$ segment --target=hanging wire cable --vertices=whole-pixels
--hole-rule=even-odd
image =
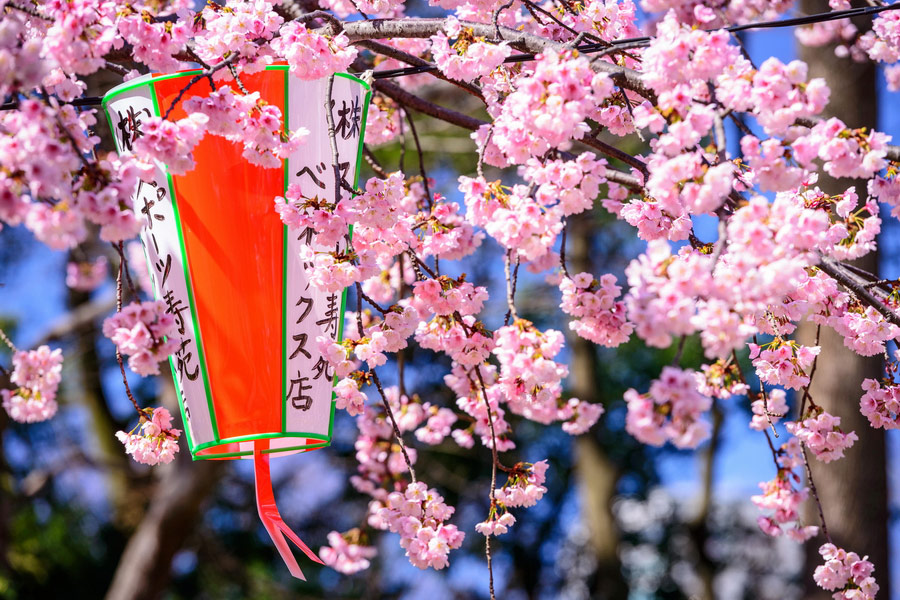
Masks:
[[[766,29],[794,27],[843,19],[871,15],[892,10],[900,10],[900,1],[888,5],[863,7],[810,15],[800,17],[743,24],[708,30],[713,31],[723,30],[731,32],[737,32],[756,29]],[[612,48],[637,48],[648,45],[653,38],[646,36],[606,42],[582,44],[573,49],[586,54],[604,51],[608,51]],[[374,72],[372,76],[376,80],[400,77],[436,71],[436,65],[422,65]],[[505,64],[528,62],[536,59],[536,53],[523,53],[510,56],[503,60]],[[102,97],[83,97],[66,104],[74,106],[94,106],[102,104]],[[0,105],[0,110],[10,110],[19,107],[19,101],[15,100]]]

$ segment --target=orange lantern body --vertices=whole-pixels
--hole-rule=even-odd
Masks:
[[[323,293],[310,286],[298,253],[304,244],[322,252],[341,249],[317,247],[314,231],[289,231],[274,210],[274,197],[284,195],[288,184],[299,183],[303,191],[314,190],[319,197],[333,199],[335,181],[326,114],[328,80],[302,81],[290,76],[286,65],[273,65],[258,73],[241,76],[246,88],[282,110],[289,131],[304,127],[311,131],[304,145],[287,159],[281,169],[255,166],[242,157],[242,146],[217,136],[207,135],[194,149],[195,168],[184,175],[172,175],[158,162],[153,180],[137,185],[133,207],[145,226],[141,235],[156,296],[175,317],[181,338],[179,350],[170,358],[190,452],[195,459],[255,458],[259,514],[295,577],[303,577],[279,532],[285,533],[312,558],[319,560],[280,520],[270,487],[268,457],[269,453],[309,451],[329,445],[334,414],[332,369],[318,351],[317,336],[341,339],[345,293]],[[145,76],[111,89],[102,101],[120,153],[128,153],[146,118],[165,115],[197,70],[167,75]],[[366,82],[346,74],[335,75],[330,106],[334,120],[340,172],[348,186],[356,183],[370,90]],[[210,86],[201,80],[184,97],[206,95]],[[179,101],[167,115],[173,121],[186,116]]]

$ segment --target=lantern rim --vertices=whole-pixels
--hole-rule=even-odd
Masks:
[[[144,74],[137,78],[116,85],[105,93],[101,102],[101,109],[106,110],[107,103],[118,95],[149,84],[169,79],[199,75],[204,71],[198,68],[194,68],[170,73],[152,73]],[[371,84],[353,74],[344,72],[336,72],[334,76],[350,79],[362,85],[367,92],[372,92]],[[265,66],[265,71],[289,71],[289,66],[283,62]]]
[[[274,432],[243,436],[238,436],[205,442],[191,449],[192,461],[205,460],[223,460],[241,458],[250,458],[254,453],[254,449],[232,451],[213,453],[203,453],[203,451],[220,446],[226,446],[243,442],[249,442],[266,439],[279,439],[294,438],[311,440],[313,443],[300,444],[286,447],[270,448],[260,451],[264,454],[286,455],[298,452],[316,450],[330,446],[331,439],[321,434],[298,432]]]

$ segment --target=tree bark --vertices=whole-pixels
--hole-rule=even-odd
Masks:
[[[861,383],[864,378],[879,378],[882,374],[881,358],[863,358],[844,347],[842,336],[823,326],[820,339],[822,350],[811,389],[812,398],[829,412],[841,417],[841,428],[845,431],[855,431],[859,438],[843,459],[824,465],[810,457],[812,472],[832,540],[839,546],[869,557],[875,566],[875,576],[881,588],[879,597],[890,598],[888,550],[888,495],[885,438],[883,430],[874,430],[859,410],[859,399],[862,395]],[[799,46],[799,57],[809,64],[809,77],[825,77],[832,92],[827,116],[836,116],[852,128],[863,127],[874,128],[877,122],[876,68],[870,63],[859,64],[834,55],[833,46],[822,48],[807,48]],[[816,587],[811,576],[813,569],[823,562],[816,549],[825,540],[820,536],[807,544],[807,563],[804,576],[808,599],[830,598],[831,594]],[[828,193],[841,193],[852,184],[864,198],[865,182],[833,179],[821,173],[818,185]],[[803,13],[825,12],[829,10],[827,0],[802,0]],[[853,264],[874,273],[878,271],[878,256],[872,253]],[[801,326],[798,336],[806,345],[815,341],[815,326],[808,323]],[[814,506],[808,506],[807,522],[814,523],[819,519]],[[864,21],[856,25],[863,30],[868,24]]]
[[[221,462],[203,461],[193,464],[188,457],[182,460],[175,461],[159,483],[146,515],[128,543],[114,575],[106,600],[153,600],[162,597],[170,577],[171,563],[176,552],[181,549],[201,517],[201,505],[219,480],[224,466]]]
[[[222,475],[226,463],[222,461],[204,461],[192,462],[189,452],[182,451],[170,465],[155,468],[164,471],[156,486],[145,515],[125,548],[105,600],[155,600],[163,595],[170,577],[172,558],[183,546],[201,519],[201,509],[205,499],[212,493]],[[174,386],[170,380],[162,376],[161,380],[168,405],[174,402]]]
[[[628,588],[618,554],[619,533],[612,511],[612,501],[615,495],[619,473],[615,465],[592,434],[588,433],[576,438],[574,471],[576,475],[583,519],[587,523],[590,533],[590,547],[597,561],[592,586],[592,597],[598,600],[624,598],[628,597]],[[571,390],[574,396],[586,402],[599,402],[598,394],[601,384],[597,375],[597,357],[596,350],[592,343],[578,336],[569,335],[573,355],[571,367]],[[592,232],[591,213],[573,216],[568,223],[571,231],[568,255],[575,272],[585,271],[592,272],[590,254]]]

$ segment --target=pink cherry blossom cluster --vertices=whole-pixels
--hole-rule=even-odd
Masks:
[[[290,183],[283,197],[279,196],[275,198],[275,208],[284,223],[292,230],[301,231],[311,226],[317,233],[317,241],[325,245],[332,245],[338,242],[347,232],[347,221],[335,212],[333,199],[324,198],[314,195],[310,198],[304,196],[300,186],[296,183]]]
[[[900,329],[886,321],[883,316],[871,307],[864,308],[845,292],[839,290],[836,282],[820,271],[815,271],[814,274],[803,277],[796,289],[789,293],[782,308],[790,318],[797,319],[811,311],[810,320],[818,324],[830,326],[844,338],[844,344],[855,352],[864,356],[871,356],[884,353],[886,342],[900,335]]]
[[[394,433],[391,421],[381,404],[365,406],[356,421],[359,432],[355,444],[358,474],[351,477],[351,483],[358,491],[372,496],[374,500],[382,504],[370,507],[370,517],[374,516],[387,498],[388,493],[400,488],[404,476],[408,470],[402,450],[393,438]],[[385,394],[401,434],[414,430],[427,418],[422,404],[400,394],[396,387],[385,388]],[[407,447],[406,452],[411,464],[416,464],[417,454],[415,448]]]
[[[429,212],[422,210],[415,216],[426,221],[426,225],[422,233],[417,234],[417,243],[413,246],[424,257],[434,256],[448,260],[459,260],[473,254],[483,241],[485,235],[466,221],[464,216],[460,212],[460,205],[454,202],[446,202],[444,197],[435,193],[434,202]]]
[[[471,81],[489,73],[503,63],[504,59],[510,55],[511,49],[507,43],[493,44],[475,39],[467,30],[463,29],[455,17],[449,17],[445,30],[431,37],[432,45],[431,51],[436,65],[448,78],[464,81]],[[448,36],[457,39],[451,48],[448,40]]]
[[[830,543],[825,543],[818,550],[825,563],[816,567],[813,577],[817,585],[823,589],[834,592],[832,596],[835,600],[873,600],[880,589],[873,576],[874,568],[867,556],[861,558],[854,552],[848,552]]]
[[[862,382],[862,388],[865,392],[860,401],[860,413],[867,418],[873,428],[896,429],[900,428],[900,386],[889,380],[880,381],[868,378]]]
[[[508,160],[515,163],[524,163],[528,158],[541,156],[551,149],[567,142],[572,138],[580,138],[588,129],[584,119],[612,93],[612,80],[604,73],[594,73],[587,58],[568,52],[558,53],[552,50],[540,54],[531,66],[534,70],[517,78],[514,91],[508,95],[499,107],[488,107],[494,118],[491,141]]]
[[[607,41],[639,37],[642,31],[636,26],[637,10],[633,0],[589,0],[572,5],[572,10],[562,11],[558,16],[561,23],[578,32],[589,32]],[[527,21],[526,26],[536,33],[552,39],[561,40],[571,38],[571,31],[548,19],[539,24],[532,20]]]
[[[833,415],[818,407],[812,407],[807,411],[808,417],[798,422],[789,422],[785,424],[788,431],[794,435],[821,461],[827,463],[842,458],[845,450],[851,447],[858,438],[855,432],[844,433],[840,428],[841,418]]]
[[[495,440],[498,452],[504,452],[515,448],[515,442],[510,438],[511,428],[505,418],[506,412],[501,405],[503,393],[500,387],[496,385],[497,377],[497,367],[487,363],[470,371],[461,364],[457,363],[452,366],[451,372],[444,376],[444,381],[457,397],[456,404],[472,423],[466,429],[456,429],[451,432],[452,439],[462,448],[473,448],[476,434],[484,446],[492,448]]]
[[[448,408],[432,405],[426,403],[422,406],[428,416],[424,425],[415,431],[415,435],[416,439],[425,444],[434,445],[440,444],[446,438],[451,435],[451,428],[458,420],[456,413],[452,410]]]
[[[402,113],[400,108],[391,100],[376,95],[369,104],[366,123],[365,144],[375,146],[387,143],[395,139],[399,134],[401,130]]]
[[[670,12],[657,25],[656,35],[642,55],[643,80],[659,94],[660,108],[683,110],[694,97],[705,97],[708,93],[705,82],[717,77],[738,60],[740,50],[730,43],[729,33],[721,30],[709,32],[694,28],[680,22],[674,13]]]
[[[513,467],[507,481],[502,488],[496,491],[495,496],[496,501],[507,507],[530,507],[535,505],[547,491],[545,484],[548,465],[546,459],[533,463],[519,463]]]
[[[404,7],[402,3],[391,0],[319,0],[319,5],[333,12],[339,17],[344,18],[360,11],[371,17],[394,17],[403,15]]]
[[[774,388],[754,399],[751,405],[753,416],[750,423],[750,428],[759,431],[763,431],[771,427],[783,418],[788,415],[788,408],[785,390],[778,388]]]
[[[242,144],[244,148],[243,155],[250,163],[272,168],[283,167],[283,161],[303,143],[309,132],[306,128],[298,128],[295,132],[286,133],[281,112],[278,107],[261,101],[259,91],[248,94],[238,94],[233,92],[230,87],[224,86],[204,97],[193,97],[184,102],[184,109],[192,115],[201,114],[208,116],[207,128],[208,132]]]
[[[457,313],[463,316],[476,314],[481,311],[484,302],[488,296],[487,290],[483,287],[474,285],[461,278],[455,280],[447,276],[442,276],[437,279],[430,279],[415,283],[413,287],[413,305],[420,313],[447,316]]]
[[[346,377],[338,381],[334,387],[335,399],[335,407],[340,410],[346,410],[350,416],[356,416],[363,412],[367,398],[366,394],[360,390],[360,383],[355,377]]]
[[[527,260],[534,260],[546,255],[554,245],[557,236],[562,230],[564,217],[582,212],[590,206],[606,176],[606,160],[596,160],[590,153],[583,153],[574,160],[548,160],[528,159],[520,171],[528,185],[518,184],[506,189],[499,181],[488,182],[483,178],[460,177],[460,190],[464,193],[467,210],[466,219],[475,226],[481,227],[504,247],[514,251]]]
[[[429,321],[423,321],[418,324],[415,335],[416,341],[424,348],[446,353],[456,362],[469,368],[483,363],[489,356],[495,345],[492,334],[479,324],[473,316],[464,316],[461,321],[455,317],[438,315]]]
[[[730,24],[736,24],[759,20],[773,20],[794,6],[790,0],[747,0],[737,3],[731,3],[713,8],[704,0],[641,0],[641,6],[645,11],[658,12],[668,11],[677,16],[678,20],[684,23],[693,24],[704,28],[719,27]]]
[[[756,72],[749,63],[742,59],[736,60],[733,67],[720,78],[721,91],[717,91],[717,97],[729,108],[752,113],[768,135],[786,135],[798,119],[808,119],[821,113],[829,99],[830,91],[822,78],[808,80],[808,69],[806,64],[796,59],[787,64],[772,56],[762,63]]]
[[[180,344],[177,338],[178,330],[174,316],[166,311],[166,305],[160,301],[148,301],[144,302],[134,302],[124,307],[114,315],[103,322],[103,334],[115,343],[119,352],[129,357],[128,365],[134,372],[144,376],[159,374],[158,363],[176,350]]]
[[[639,394],[635,389],[629,389],[624,395],[627,405],[626,430],[638,440],[649,445],[660,446],[670,440],[677,448],[695,448],[710,435],[710,424],[702,418],[703,413],[711,408],[712,400],[698,391],[696,374],[692,371],[668,366],[663,368],[660,378],[653,381],[647,394]]]
[[[40,85],[42,81],[49,73],[55,63],[41,60],[42,46],[41,40],[35,37],[26,37],[26,18],[24,14],[11,11],[4,15],[4,19],[0,21],[0,96],[7,97],[20,92],[26,92]]]
[[[195,50],[200,58],[210,64],[215,64],[226,58],[236,54],[240,56],[242,70],[246,72],[258,71],[273,60],[273,51],[268,45],[258,44],[256,40],[271,40],[284,21],[273,9],[273,3],[266,0],[229,0],[223,5],[207,4],[199,14],[197,21],[199,26],[193,38]]]
[[[493,507],[490,512],[488,519],[475,525],[475,530],[486,537],[501,535],[507,533],[510,527],[515,524],[516,520],[514,515],[503,507]]]
[[[407,347],[409,337],[413,335],[420,321],[419,312],[411,306],[410,300],[404,299],[400,304],[392,306],[386,313],[381,320],[373,319],[372,324],[365,329],[363,337],[353,340],[351,345],[358,360],[366,362],[370,368],[385,364],[387,358],[384,353],[395,353]]]
[[[181,431],[172,427],[172,417],[169,411],[163,407],[143,409],[139,423],[131,432],[120,431],[116,433],[116,438],[125,445],[126,453],[130,455],[136,462],[149,465],[164,464],[171,462],[179,450],[178,441]]]
[[[539,331],[529,320],[517,319],[511,324],[495,331],[495,347],[493,352],[501,366],[497,384],[510,410],[531,420],[545,424],[555,421],[567,421],[576,417],[569,428],[570,433],[582,433],[595,423],[603,411],[602,406],[588,404],[576,399],[562,400],[562,381],[568,374],[568,367],[553,360],[560,351],[564,342],[562,333],[555,330]]]
[[[63,357],[60,349],[50,350],[49,346],[43,345],[35,350],[25,351],[15,351],[12,358],[13,370],[10,381],[19,387],[12,389],[0,389],[3,407],[12,420],[25,423],[44,421],[54,416],[57,410],[56,396],[61,377]]]
[[[615,347],[628,340],[635,327],[626,320],[624,301],[617,300],[621,292],[620,286],[616,285],[616,277],[611,274],[604,274],[598,283],[590,273],[580,273],[571,278],[567,277],[563,278],[560,284],[562,295],[561,310],[575,318],[569,325],[578,335],[597,344],[608,347]]]
[[[663,348],[670,346],[673,336],[689,335],[695,332],[698,319],[694,319],[698,306],[694,296],[713,288],[708,257],[686,247],[673,257],[669,244],[662,240],[655,240],[648,244],[646,252],[630,263],[625,271],[630,289],[624,298],[628,319],[634,326],[636,334],[649,346]],[[738,343],[742,344],[746,335],[741,335]],[[706,323],[712,323],[715,319],[702,319]]]
[[[516,521],[515,517],[507,509],[514,507],[532,507],[543,497],[547,490],[545,486],[545,474],[548,467],[546,460],[533,463],[518,463],[508,470],[509,476],[503,487],[495,491],[491,508],[487,519],[475,526],[475,530],[487,537],[505,534]]]
[[[119,13],[118,30],[124,40],[134,48],[133,56],[135,61],[145,64],[151,71],[162,72],[170,72],[178,70],[182,64],[172,56],[181,52],[193,32],[191,24],[185,20],[153,20],[151,15],[152,3],[146,3],[138,10],[133,6],[124,6]]]
[[[590,208],[598,194],[600,185],[606,182],[606,169],[607,163],[605,159],[597,159],[592,153],[586,152],[579,155],[573,160],[563,160],[559,159],[542,161],[535,158],[530,159],[518,170],[526,182],[531,186],[535,186],[534,199],[541,207],[562,217],[580,213]]]
[[[800,389],[808,385],[810,380],[808,375],[816,358],[821,351],[820,346],[802,346],[793,341],[788,341],[777,338],[771,342],[763,345],[749,344],[751,360],[761,381],[773,385],[782,385],[789,389]]]
[[[337,72],[346,70],[357,54],[356,48],[349,45],[349,40],[343,32],[333,37],[311,31],[302,23],[291,20],[280,29],[280,36],[271,43],[273,49],[287,60],[291,74],[301,79],[312,80],[323,78]]]
[[[90,74],[105,65],[104,57],[114,48],[122,47],[122,38],[118,35],[115,25],[118,2],[97,2],[90,0],[76,0],[71,2],[49,2],[40,4],[38,10],[48,21],[42,24],[43,42],[43,56],[52,57],[57,66],[64,71],[81,75]]]
[[[900,17],[889,10],[887,14],[878,14],[872,22],[872,29],[858,37],[856,47],[874,61],[888,63],[896,63],[900,58]],[[900,90],[900,66],[892,64],[884,68],[889,90],[894,91]],[[855,47],[850,47],[851,52]]]
[[[792,438],[777,451],[777,461],[778,473],[774,479],[759,484],[764,494],[752,496],[751,501],[762,511],[772,511],[770,516],[760,516],[757,521],[761,530],[768,535],[776,537],[784,533],[797,542],[803,542],[818,534],[818,526],[803,526],[800,522],[800,511],[808,496],[808,489],[802,485],[802,478],[794,471],[804,463],[800,444],[798,438]]]
[[[320,549],[319,555],[324,563],[339,572],[348,575],[356,573],[369,567],[370,561],[377,553],[376,548],[366,545],[363,540],[364,537],[357,528],[343,534],[332,530],[327,537],[329,545]]]
[[[97,161],[90,170],[82,169],[82,153],[89,152],[100,139],[89,134],[90,127],[95,123],[93,111],[76,111],[68,105],[55,109],[34,100],[24,100],[19,109],[0,113],[0,129],[17,133],[0,137],[0,159],[6,169],[0,175],[0,220],[12,226],[24,223],[38,239],[54,249],[70,248],[84,240],[88,232],[85,220],[100,225],[100,238],[109,241],[119,241],[133,237],[141,227],[133,212],[130,198],[139,173],[137,166],[131,159],[110,159]]]
[[[701,372],[696,372],[698,390],[701,394],[714,398],[727,399],[733,396],[748,394],[749,386],[744,382],[738,365],[730,360],[719,359],[712,364],[705,364],[701,366]]]
[[[421,569],[428,568],[442,569],[449,565],[448,557],[450,550],[459,548],[465,536],[456,526],[445,522],[452,516],[455,509],[445,503],[443,498],[434,489],[430,489],[422,482],[408,484],[404,492],[393,492],[387,497],[386,505],[376,514],[382,528],[401,535],[400,545],[405,549],[411,564]]]
[[[833,177],[870,178],[887,166],[887,146],[892,137],[877,131],[867,131],[863,129],[851,129],[836,117],[817,123],[806,135],[793,140],[792,146],[796,160],[801,164],[807,164],[816,157],[822,161],[824,170]]]
[[[202,113],[194,113],[174,123],[159,117],[150,117],[143,124],[142,135],[135,140],[133,146],[136,157],[149,165],[154,158],[165,165],[169,173],[174,175],[183,174],[194,168],[193,149],[205,135],[209,117]]]
[[[108,273],[108,262],[105,256],[101,256],[92,262],[70,262],[67,264],[66,277],[66,285],[75,290],[84,292],[88,292],[92,291],[98,287],[106,280]]]

